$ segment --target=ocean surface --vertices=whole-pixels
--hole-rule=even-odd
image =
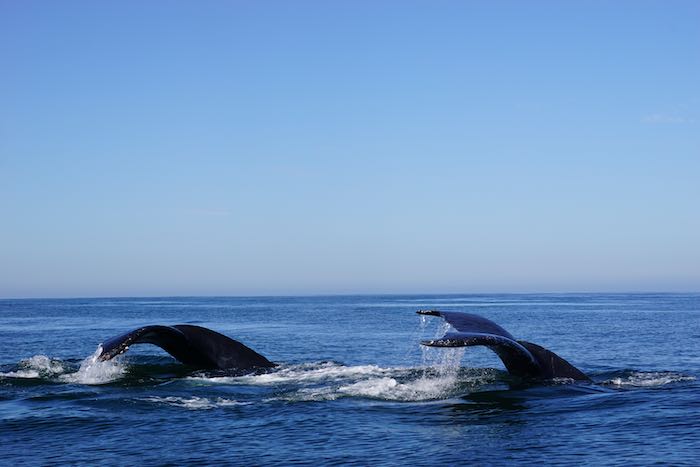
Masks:
[[[501,464],[592,465],[700,465],[700,294],[547,294],[535,295],[354,296],[271,298],[199,298],[0,300],[0,462],[5,465],[85,464],[90,465],[172,465],[195,464],[242,465],[497,465]],[[182,365],[156,346],[138,345],[113,361],[96,363],[93,356],[101,341],[143,325],[182,323],[209,327],[244,343],[281,365],[268,372],[241,376],[220,371],[201,371]],[[447,327],[440,318],[418,316],[414,311],[426,308],[477,313],[494,320],[517,337],[549,348],[587,373],[594,382],[555,381],[532,383],[509,376],[498,358],[485,347],[445,349],[420,347],[420,340],[442,335]]]

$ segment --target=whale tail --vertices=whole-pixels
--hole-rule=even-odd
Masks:
[[[419,310],[417,314],[443,317],[456,331],[448,332],[440,338],[421,342],[422,345],[438,347],[458,347],[483,345],[495,352],[504,364],[509,373],[524,378],[550,379],[555,378],[568,378],[580,381],[589,381],[588,376],[565,360],[554,353],[536,344],[516,339],[507,331],[497,324],[483,317],[472,314],[457,312],[445,312],[433,310]]]
[[[127,351],[131,345],[140,344],[152,344],[160,347],[182,363],[204,369],[229,369],[250,370],[258,368],[269,368],[277,365],[245,345],[224,335],[203,327],[191,325],[176,325],[170,326],[152,325],[142,327],[104,341],[101,345],[102,351],[98,358],[103,361],[113,358]]]

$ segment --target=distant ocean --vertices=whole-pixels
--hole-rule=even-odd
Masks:
[[[203,298],[0,300],[0,460],[5,465],[171,465],[194,464],[229,465],[496,465],[500,464],[587,465],[700,465],[700,294],[534,294],[518,295],[356,296],[269,298]],[[421,307],[477,313],[494,320],[517,337],[546,346],[593,377],[593,384],[526,383],[508,375],[495,355],[485,348],[451,349],[421,348],[419,341],[444,332],[443,320],[414,314]],[[93,363],[90,358],[101,341],[142,325],[191,323],[217,330],[246,344],[282,366],[267,373],[243,376],[187,368],[155,346],[136,346],[113,362]]]

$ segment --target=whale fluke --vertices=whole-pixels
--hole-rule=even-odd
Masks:
[[[170,326],[156,325],[145,326],[107,340],[101,344],[102,351],[98,358],[103,361],[111,359],[127,351],[131,345],[140,344],[152,344],[160,347],[182,363],[204,369],[229,369],[250,370],[258,368],[269,368],[277,365],[245,345],[224,335],[203,327],[183,324]]]
[[[417,314],[443,317],[456,331],[448,332],[440,338],[433,340],[421,341],[422,345],[438,347],[457,347],[483,345],[495,352],[502,361],[510,374],[525,378],[551,379],[556,378],[568,378],[581,381],[587,381],[591,380],[585,374],[565,360],[554,353],[538,345],[525,341],[515,339],[510,333],[494,322],[477,315],[459,312],[446,312],[434,310],[419,310]]]

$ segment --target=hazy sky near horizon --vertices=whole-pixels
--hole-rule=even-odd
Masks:
[[[640,291],[700,291],[700,1],[359,1],[49,2],[0,0],[0,297],[476,292]]]

